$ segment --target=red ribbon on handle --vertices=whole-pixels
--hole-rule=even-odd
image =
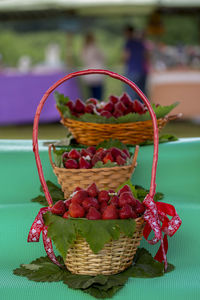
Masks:
[[[34,221],[29,232],[27,241],[30,242],[39,242],[39,240],[41,232],[42,232],[44,248],[48,256],[51,260],[54,263],[60,267],[62,267],[62,265],[57,261],[53,248],[51,240],[47,235],[48,232],[47,227],[48,226],[45,226],[43,218],[43,214],[47,212],[47,211],[51,209],[48,207],[44,207],[39,210],[39,212]]]
[[[167,270],[167,259],[166,255],[168,250],[168,244],[167,235],[172,236],[174,235],[181,225],[182,222],[175,209],[173,205],[161,202],[154,202],[153,198],[149,194],[144,198],[143,204],[148,208],[145,210],[144,217],[146,224],[143,233],[144,238],[151,244],[155,244],[159,241],[161,241],[161,245],[158,250],[154,258],[160,262],[164,262],[165,266],[165,270]],[[149,235],[153,229],[154,234],[154,238],[151,240],[147,240]],[[172,216],[171,221],[166,215]],[[164,232],[164,238],[162,237]]]

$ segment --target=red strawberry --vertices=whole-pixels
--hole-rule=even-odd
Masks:
[[[105,190],[101,190],[98,195],[98,201],[101,202],[105,202],[103,201],[108,202],[110,199],[109,192]]]
[[[88,212],[86,216],[87,219],[92,220],[96,220],[101,219],[101,213],[94,207],[90,207]]]
[[[72,203],[82,203],[84,199],[88,197],[88,193],[84,190],[80,190],[78,191],[73,195],[72,200],[71,198]]]
[[[112,113],[114,109],[114,106],[112,102],[108,102],[103,108],[104,111],[108,111],[108,112]]]
[[[130,106],[125,110],[124,115],[126,115],[130,113],[133,113],[134,112],[133,109],[132,105]]]
[[[128,185],[124,185],[123,188],[122,188],[118,191],[118,195],[119,197],[122,193],[127,192],[133,193],[132,192],[129,186]]]
[[[68,211],[69,206],[71,203],[71,199],[68,199],[64,201],[65,206]]]
[[[97,197],[99,192],[97,187],[95,183],[93,183],[87,188],[87,192],[90,197]]]
[[[116,109],[113,114],[114,117],[117,118],[123,116],[123,112],[121,110],[117,109]]]
[[[79,165],[76,160],[72,159],[69,159],[65,162],[64,163],[65,168],[70,169],[78,169],[79,167]]]
[[[62,156],[63,161],[66,161],[69,157],[68,156],[68,152],[64,152]]]
[[[90,169],[92,167],[90,161],[87,160],[83,157],[82,156],[79,160],[79,165],[81,169]]]
[[[131,218],[133,214],[133,210],[131,206],[128,204],[124,204],[126,205],[122,206],[121,210],[119,212],[120,219],[126,219]]]
[[[73,149],[68,153],[69,158],[74,159],[78,159],[82,156],[81,155],[77,150]]]
[[[101,156],[97,153],[93,156],[92,161],[92,166],[93,166],[99,161],[101,161]]]
[[[126,204],[130,204],[131,206],[135,206],[136,204],[136,200],[133,196],[132,193],[128,192],[123,192],[125,193],[120,194],[119,199],[119,204],[117,204],[121,207],[125,205]]]
[[[106,154],[110,152],[109,151],[104,149],[102,149],[102,150],[98,152],[98,154],[101,159],[102,161],[103,159],[106,155]]]
[[[132,103],[131,99],[127,93],[124,93],[120,98],[119,100],[127,107],[131,106],[132,104]]]
[[[89,198],[85,198],[82,203],[82,205],[86,211],[88,211],[90,207],[96,207],[94,208],[99,209],[99,204],[97,199],[93,197],[87,197]]]
[[[95,107],[98,103],[98,100],[94,98],[90,98],[86,100],[86,103],[91,103],[95,105]]]
[[[122,113],[126,111],[126,106],[121,102],[119,102],[115,104],[115,110],[118,110],[122,112]]]
[[[122,156],[120,157],[126,158],[126,155],[119,149],[115,147],[112,147],[110,150],[111,153],[114,159],[115,158],[116,160],[117,156]]]
[[[74,110],[74,103],[72,101],[68,101],[66,104],[66,106],[68,106],[71,112],[72,111]]]
[[[79,187],[76,187],[74,191],[75,192],[82,190],[83,192],[83,189]]]
[[[52,206],[51,211],[52,213],[58,215],[62,215],[64,214],[66,210],[64,201],[60,200],[58,201]]]
[[[109,118],[113,115],[108,111],[102,110],[100,113],[100,115],[105,117],[108,118]]]
[[[89,153],[89,151],[85,149],[81,149],[80,153],[81,155],[81,156],[85,157],[89,156],[91,159],[93,155],[92,155],[90,151]]]
[[[108,205],[106,201],[102,201],[104,202],[101,202],[100,207],[100,211],[102,214]]]
[[[114,162],[114,159],[111,153],[107,153],[105,157],[103,158],[103,162],[105,165],[108,161],[113,162]]]
[[[75,103],[74,110],[78,113],[84,113],[85,111],[85,104],[79,99],[77,99]]]
[[[76,203],[71,203],[69,207],[69,212],[70,216],[76,218],[80,218],[84,217],[85,213],[85,210],[84,209],[80,204]]]
[[[134,100],[132,105],[133,109],[134,112],[137,113],[141,114],[145,113],[145,108],[143,103],[142,103],[138,100]]]
[[[119,101],[118,97],[117,97],[113,95],[112,94],[109,98],[110,101],[114,104],[118,102]]]
[[[138,217],[135,211],[133,209],[131,218],[135,219],[138,218]]]
[[[68,219],[70,215],[68,211],[64,213],[62,217]]]
[[[96,147],[92,146],[88,147],[86,150],[89,152],[94,155],[96,152]]]
[[[118,205],[119,200],[117,196],[115,195],[113,196],[112,197],[110,203],[111,204],[117,207]]]
[[[118,213],[116,207],[113,205],[111,204],[107,206],[104,211],[102,215],[102,219],[118,219]]]
[[[94,105],[92,104],[87,104],[85,107],[85,113],[90,113],[91,115],[94,111]]]
[[[127,160],[118,155],[116,159],[117,164],[121,166],[124,165],[125,165],[126,161]]]
[[[131,157],[129,151],[126,149],[121,150],[123,151],[123,154],[124,152],[126,156],[130,158]]]
[[[136,200],[135,212],[139,215],[143,214],[145,210],[145,208],[144,204],[143,204],[138,200]]]

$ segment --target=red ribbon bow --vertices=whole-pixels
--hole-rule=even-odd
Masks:
[[[154,258],[160,262],[164,262],[166,271],[167,267],[167,260],[166,256],[168,249],[168,244],[167,235],[172,236],[174,235],[181,225],[182,222],[175,209],[173,205],[161,202],[154,202],[153,198],[148,194],[145,198],[143,202],[147,209],[145,210],[144,217],[146,224],[143,233],[145,239],[151,244],[155,244],[159,241],[161,241],[161,245],[158,250]],[[151,240],[147,240],[149,235],[153,229],[155,237]],[[172,216],[171,221],[166,215]],[[164,233],[164,239],[162,233]],[[162,227],[161,225],[162,222]]]
[[[45,208],[41,208],[32,225],[28,235],[28,242],[39,242],[39,240],[41,232],[42,232],[43,238],[43,242],[45,250],[48,256],[51,260],[53,262],[57,265],[61,267],[62,267],[60,263],[57,260],[55,254],[53,250],[51,239],[47,236],[47,226],[45,226],[43,218],[43,214],[47,212],[47,211],[51,209],[48,207],[43,207]]]

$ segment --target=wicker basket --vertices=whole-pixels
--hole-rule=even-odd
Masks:
[[[123,271],[131,265],[135,254],[143,235],[144,222],[143,218],[139,218],[135,220],[136,222],[136,227],[135,232],[132,238],[121,235],[119,240],[108,242],[104,247],[98,254],[94,254],[91,250],[87,242],[82,238],[78,238],[73,246],[69,249],[66,257],[65,264],[69,271],[75,274],[90,275],[96,275],[100,274],[107,275],[116,274]]]
[[[94,181],[99,189],[114,189],[114,190],[130,178],[135,169],[137,162],[136,164],[138,154],[139,146],[136,146],[132,162],[132,164],[127,166],[123,166],[107,168],[78,169],[69,169],[56,167],[52,160],[51,147],[55,149],[55,145],[49,145],[49,158],[54,172],[57,177],[58,182],[61,186],[64,193],[66,200],[69,196],[75,189],[78,186],[85,189],[91,184],[92,184]]]
[[[113,124],[107,124],[89,123],[75,120],[67,118],[63,118],[62,114],[60,113],[62,118],[61,122],[72,134],[78,143],[89,146],[96,145],[104,140],[110,139],[110,138],[119,140],[125,144],[135,145],[140,144],[148,140],[153,140],[153,129],[152,120],[143,121],[127,123]],[[168,121],[177,119],[179,116],[178,114],[176,115],[168,116],[161,118],[157,120],[157,124],[159,131],[166,125]]]
[[[92,253],[87,243],[83,239],[78,238],[74,245],[69,249],[65,263],[71,272],[78,274],[86,274],[90,275],[105,274],[112,274],[120,272],[130,265],[131,265],[134,255],[142,237],[144,222],[143,217],[136,219],[136,229],[132,238],[127,238],[123,236],[118,240],[112,241],[105,245],[103,249],[96,255]],[[154,132],[154,148],[152,169],[151,176],[151,182],[149,195],[152,199],[155,194],[156,186],[155,182],[158,157],[158,149],[159,139],[157,122],[155,114],[147,98],[133,82],[126,78],[116,73],[106,70],[84,70],[82,71],[68,74],[47,90],[40,102],[37,109],[34,121],[33,132],[33,150],[35,154],[36,163],[41,184],[47,201],[50,207],[52,207],[53,202],[46,183],[39,154],[38,141],[38,127],[40,114],[44,104],[51,93],[61,84],[72,78],[83,75],[94,74],[102,74],[110,76],[127,84],[139,95],[146,105],[150,113],[152,120]]]

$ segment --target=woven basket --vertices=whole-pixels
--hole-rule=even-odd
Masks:
[[[143,217],[136,219],[136,227],[135,232],[132,238],[128,238],[123,236],[117,241],[112,241],[104,246],[104,248],[96,255],[92,253],[87,242],[80,238],[78,238],[74,245],[69,250],[66,254],[67,255],[66,262],[67,267],[75,274],[86,274],[90,275],[105,274],[112,274],[120,272],[130,265],[131,265],[134,255],[142,237],[142,234],[144,223]],[[38,142],[38,127],[40,114],[44,104],[51,93],[61,84],[72,78],[83,75],[94,74],[104,74],[121,81],[127,84],[139,95],[146,105],[151,115],[154,132],[154,148],[152,169],[151,176],[151,182],[149,196],[153,198],[155,194],[156,186],[155,182],[158,157],[158,149],[159,139],[157,121],[155,114],[147,98],[133,82],[126,78],[116,73],[106,70],[85,70],[68,74],[48,89],[39,103],[35,116],[33,130],[33,150],[35,154],[36,163],[41,184],[47,201],[50,207],[52,207],[53,203],[47,184],[45,180],[39,153]]]
[[[57,177],[58,182],[61,186],[66,200],[69,196],[75,189],[78,186],[85,189],[91,184],[92,184],[94,181],[99,189],[114,189],[114,190],[130,178],[136,166],[137,157],[139,148],[139,146],[136,146],[132,162],[132,164],[127,166],[123,166],[107,168],[78,169],[69,169],[56,167],[52,160],[51,147],[55,149],[55,145],[49,145],[49,158],[54,172]]]
[[[96,145],[104,140],[110,139],[110,138],[119,140],[125,144],[135,145],[140,144],[148,140],[153,140],[153,129],[152,120],[133,122],[128,123],[112,124],[107,124],[89,123],[75,120],[67,118],[63,118],[62,113],[58,110],[60,113],[62,118],[61,122],[72,134],[78,143],[89,146]],[[176,115],[168,116],[161,118],[157,120],[157,124],[159,131],[166,125],[168,121],[177,119],[179,116],[178,114]]]

